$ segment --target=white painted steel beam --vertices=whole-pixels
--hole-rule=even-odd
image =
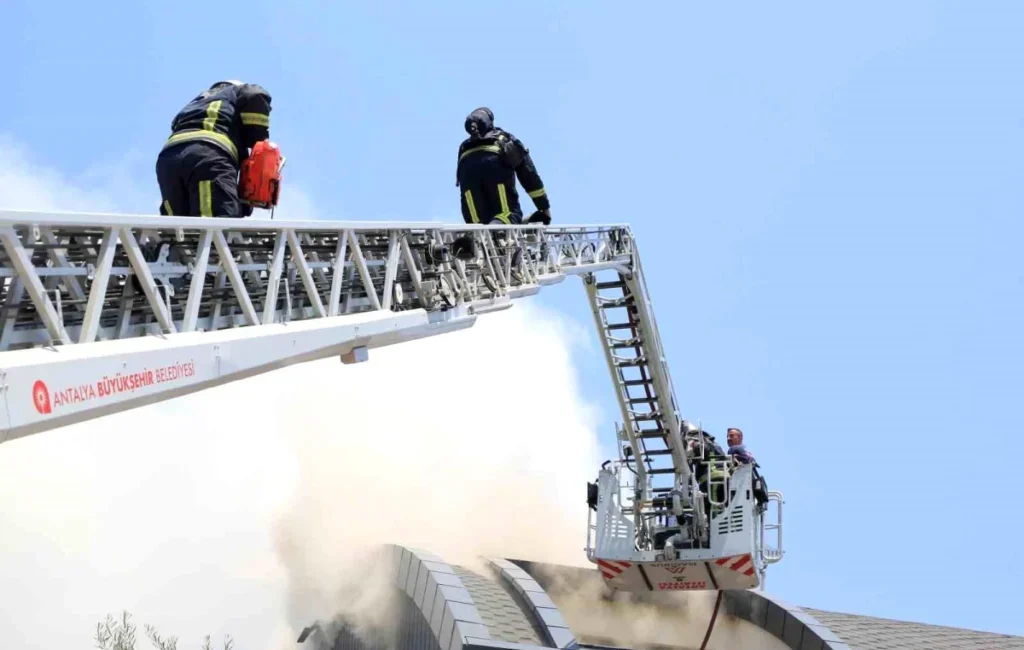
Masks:
[[[571,275],[587,276],[604,270],[630,274],[636,249],[628,227],[620,225],[552,227],[530,226],[476,226],[438,223],[302,222],[148,216],[0,211],[0,238],[6,257],[0,261],[0,295],[4,309],[0,342],[0,367],[5,405],[0,441],[102,416],[324,356],[338,356],[353,362],[366,360],[370,348],[469,327],[478,315],[499,311]],[[52,301],[44,283],[63,283],[77,307],[68,309]],[[458,260],[450,254],[455,241],[474,241],[475,258]],[[150,244],[170,244],[173,262],[152,261]]]
[[[164,337],[141,337],[83,345],[66,346],[59,350],[37,348],[3,353],[4,410],[9,419],[5,430],[0,432],[1,442],[184,395],[299,363],[350,353],[355,347],[376,348],[467,328],[476,321],[469,306],[454,311],[429,313],[422,309],[395,313],[381,311],[257,327],[242,327],[212,332],[193,332]]]

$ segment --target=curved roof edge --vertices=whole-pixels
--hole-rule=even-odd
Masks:
[[[847,644],[826,625],[799,607],[790,605],[778,599],[758,591],[727,591],[723,599],[724,613],[743,619],[770,633],[794,650],[851,650],[851,646]]]
[[[442,650],[459,650],[473,644],[473,640],[490,640],[491,636],[469,591],[454,569],[441,558],[426,551],[398,546],[390,546],[397,569],[395,586],[403,590],[421,612],[424,620],[428,622],[435,639]]]
[[[419,650],[537,650],[545,648],[572,650],[622,650],[630,645],[622,639],[608,639],[613,646],[591,645],[591,638],[578,639],[556,603],[564,594],[557,587],[549,594],[554,580],[593,577],[591,569],[493,557],[484,561],[482,572],[450,564],[428,551],[391,545],[382,548],[382,560],[391,564],[392,583],[399,600],[392,627],[397,636],[397,647]],[[925,647],[936,650],[1024,649],[1024,637],[813,610],[792,605],[760,591],[728,591],[723,594],[721,614],[750,624],[764,642],[794,650],[908,650]],[[391,645],[386,640],[356,634],[348,621],[340,619],[308,626],[297,640],[313,650],[373,650]],[[696,646],[693,639],[673,640],[672,646],[656,646],[676,650]]]
[[[555,604],[542,587],[525,570],[499,557],[487,560],[492,576],[476,575],[425,550],[389,545],[383,549],[383,560],[392,562],[393,586],[406,597],[401,600],[399,646],[428,650],[540,650],[544,648],[575,650],[580,646]],[[379,646],[377,638],[357,638],[343,621],[316,622],[306,628],[298,639],[299,644],[309,642],[318,650],[364,650]],[[541,632],[544,645],[529,644],[509,641],[507,627],[525,624]],[[491,587],[484,595],[497,593],[504,601],[499,603],[477,603],[471,591],[482,591],[469,583],[480,580]]]
[[[564,649],[578,648],[578,642],[556,605],[543,588],[533,577],[513,562],[503,559],[493,558],[489,560],[494,568],[499,571],[500,578],[518,594],[530,612],[531,617],[544,632],[549,647]]]

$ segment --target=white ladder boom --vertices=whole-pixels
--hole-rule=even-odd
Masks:
[[[624,225],[554,227],[524,226],[472,226],[435,223],[343,222],[301,222],[120,215],[0,211],[0,384],[5,408],[0,411],[0,442],[164,400],[297,363],[336,355],[348,363],[365,360],[369,349],[470,327],[478,315],[512,306],[512,301],[572,275],[588,276],[605,270],[630,276],[638,259],[632,232]]]

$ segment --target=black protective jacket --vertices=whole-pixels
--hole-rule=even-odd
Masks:
[[[248,156],[249,150],[255,143],[269,138],[271,95],[257,84],[224,83],[204,92],[187,104],[175,117],[171,125],[172,134],[165,143],[164,149],[186,142],[203,141],[214,145],[226,152],[238,167]]]
[[[543,183],[524,144],[511,134],[494,126],[490,112],[483,109],[474,112],[466,119],[466,129],[471,135],[458,147],[457,184],[460,188],[462,213],[466,223],[490,224],[494,221],[507,224],[523,222],[523,214],[516,188],[517,177],[538,210],[547,210],[550,205]]]

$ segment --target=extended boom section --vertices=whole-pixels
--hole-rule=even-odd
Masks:
[[[337,355],[345,362],[365,361],[369,349],[471,327],[478,315],[510,307],[513,301],[570,276],[612,270],[628,273],[635,255],[633,236],[626,226],[516,227],[451,226],[438,223],[378,223],[306,222],[13,212],[0,212],[0,301],[0,368],[5,406],[0,416],[0,442],[159,401],[297,363]]]
[[[655,591],[745,589],[762,585],[766,566],[781,559],[781,493],[768,492],[755,467],[730,460],[704,431],[681,418],[639,256],[635,251],[630,268],[596,272],[586,276],[587,292],[619,403],[622,423],[618,431],[619,460],[603,465],[596,483],[588,485],[588,500],[591,510],[586,551],[610,587],[630,591]],[[777,523],[765,523],[769,502],[776,502]],[[776,546],[768,546],[765,533],[776,533]]]

